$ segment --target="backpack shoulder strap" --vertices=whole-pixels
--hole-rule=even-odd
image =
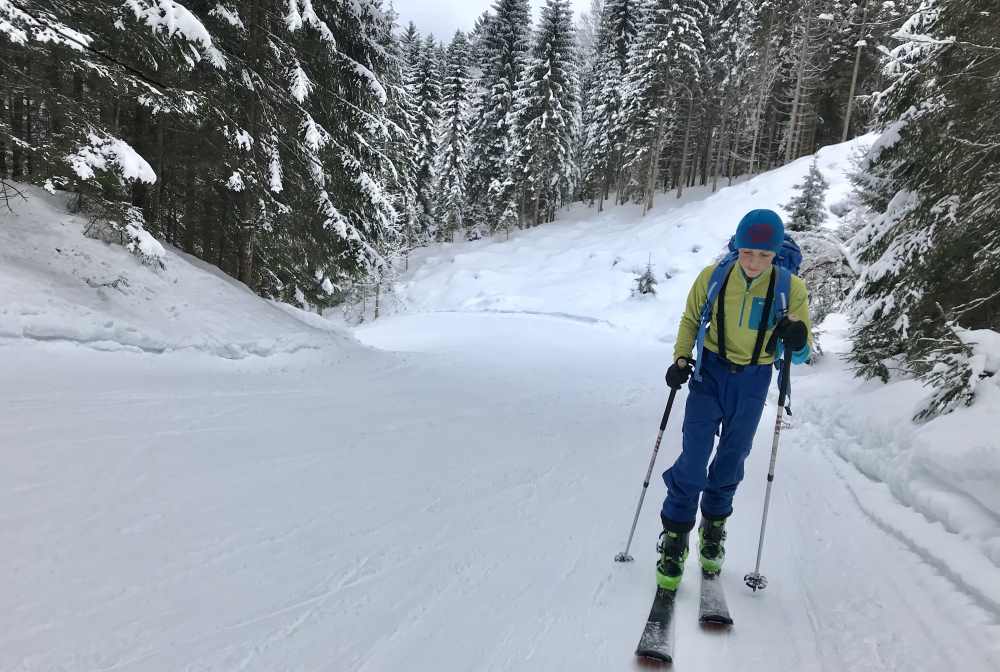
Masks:
[[[787,268],[776,266],[777,274],[775,289],[775,299],[777,302],[777,312],[779,319],[787,314],[790,309],[791,287],[792,272]]]
[[[695,343],[695,355],[696,361],[693,375],[696,380],[701,381],[700,371],[702,364],[704,343],[711,320],[713,307],[726,280],[737,259],[728,256],[717,264],[709,279],[707,297],[701,312],[699,328]]]

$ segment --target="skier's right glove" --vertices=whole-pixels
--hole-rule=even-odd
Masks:
[[[786,347],[790,352],[794,353],[803,349],[808,343],[808,332],[804,323],[796,320],[791,320],[787,317],[783,317],[776,326],[774,333],[783,340]]]
[[[692,369],[692,361],[682,357],[676,360],[668,369],[665,376],[666,384],[672,389],[680,389],[689,379]]]

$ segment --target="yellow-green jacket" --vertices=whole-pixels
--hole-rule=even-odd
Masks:
[[[738,261],[732,267],[725,297],[726,359],[734,364],[747,366],[751,362],[771,275],[775,270],[774,266],[748,283]],[[714,264],[702,270],[689,293],[684,313],[681,319],[674,351],[674,360],[681,357],[690,359],[699,328],[702,309],[707,298],[710,278],[715,268]],[[808,291],[802,279],[793,275],[791,279],[789,315],[805,323],[809,332],[809,344],[805,352],[794,352],[793,362],[801,362],[808,358],[813,340],[808,310]],[[718,354],[719,350],[717,321],[719,304],[724,298],[720,295],[713,307],[711,324],[705,339],[705,347]],[[765,345],[771,337],[779,308],[775,304],[764,340]],[[772,364],[775,358],[762,348],[758,364]]]

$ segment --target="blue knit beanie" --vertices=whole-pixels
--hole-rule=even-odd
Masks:
[[[784,239],[784,227],[780,216],[772,210],[764,209],[757,209],[747,213],[739,223],[735,237],[735,245],[737,249],[754,249],[770,251],[776,253],[780,250]]]

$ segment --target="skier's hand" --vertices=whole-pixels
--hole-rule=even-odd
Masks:
[[[692,362],[686,358],[682,357],[676,360],[668,369],[665,376],[666,384],[672,389],[678,389],[687,382],[692,370]]]
[[[801,321],[791,319],[786,316],[781,319],[775,328],[775,333],[784,343],[786,350],[792,353],[802,350],[808,343],[808,332],[805,323]]]

